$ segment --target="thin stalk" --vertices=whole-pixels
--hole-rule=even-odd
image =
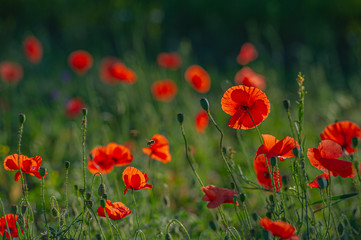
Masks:
[[[83,182],[84,194],[86,191],[86,164],[85,145],[86,136],[87,120],[87,109],[84,108],[82,112],[83,113],[82,128],[82,154],[83,172]],[[83,198],[83,210],[82,221],[80,229],[79,237],[79,239],[82,233],[83,226],[85,222],[85,218],[86,204],[84,196],[82,196]]]
[[[96,213],[94,212],[92,208],[88,208],[91,212],[95,219],[100,229],[102,236],[104,236],[104,239],[106,240],[106,237],[104,233],[99,220]],[[112,233],[113,238],[114,240],[113,231]]]
[[[137,229],[140,229],[140,225],[138,220],[137,205],[134,195],[134,191],[135,190],[131,189],[132,193],[132,198],[134,203],[134,207],[135,211],[134,209],[135,213],[137,226]]]
[[[21,143],[23,131],[23,127],[25,120],[25,115],[21,114],[20,113],[19,118],[19,126],[17,150],[18,154],[18,165],[20,174],[20,178],[22,183],[22,191],[24,199],[27,199],[27,188],[24,177],[21,167],[20,161],[21,149]],[[21,120],[20,119],[24,119],[23,121]]]
[[[49,240],[49,228],[46,215],[46,207],[45,203],[44,188],[44,177],[42,177],[41,180],[41,191],[42,197],[43,209],[43,213],[46,227],[47,231],[47,237]]]
[[[192,240],[191,239],[188,232],[184,226],[180,221],[176,219],[172,219],[167,225],[166,231],[169,236],[170,236],[170,229],[171,225],[175,223],[179,225],[183,231],[185,233],[188,240]]]
[[[9,226],[7,220],[4,208],[3,202],[1,198],[0,197],[0,201],[2,209],[2,210],[4,217],[6,225],[7,231],[9,235],[11,240],[13,239],[11,234]],[[15,222],[16,220],[16,215],[14,214]],[[20,237],[21,233],[21,232],[18,233]]]
[[[222,221],[226,228],[231,234],[234,239],[238,239],[237,238],[232,231],[231,231],[225,216],[224,210],[223,210],[222,206],[218,206],[220,207],[217,207],[217,209],[221,217]]]

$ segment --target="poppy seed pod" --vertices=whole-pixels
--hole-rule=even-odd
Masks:
[[[283,101],[283,105],[285,110],[288,111],[290,107],[290,100],[286,99],[284,100]]]
[[[204,110],[208,112],[209,110],[209,103],[207,99],[206,98],[202,98],[200,101],[201,106]]]
[[[19,114],[18,116],[19,124],[21,125],[25,123],[26,119],[26,118],[25,114]]]
[[[177,115],[177,119],[180,124],[183,124],[184,118],[183,113],[178,113]]]
[[[105,193],[105,189],[106,191],[105,184],[101,183],[98,188],[98,194],[101,198]]]

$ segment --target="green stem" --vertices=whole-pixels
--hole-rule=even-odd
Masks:
[[[3,202],[1,198],[0,197],[0,201],[2,209],[2,210],[4,217],[6,225],[7,230],[9,234],[11,240],[12,240],[12,236],[10,230],[7,220],[4,208]],[[14,214],[15,222],[16,220],[16,215]],[[19,232],[18,234],[20,237],[21,233],[21,232]]]
[[[44,177],[42,177],[41,180],[41,191],[42,195],[43,209],[44,218],[47,231],[47,237],[49,240],[49,228],[46,215],[46,207],[45,203],[44,188]]]
[[[222,221],[226,228],[231,234],[234,239],[236,239],[238,238],[234,235],[233,231],[231,231],[225,216],[224,210],[223,210],[222,206],[218,206],[220,207],[217,207],[217,209],[221,217]]]
[[[167,225],[167,226],[166,230],[168,235],[170,236],[170,229],[171,225],[175,223],[179,225],[183,231],[185,233],[188,240],[192,240],[191,239],[188,232],[184,226],[180,221],[176,219],[172,219]]]
[[[140,229],[140,225],[138,220],[137,205],[134,195],[134,191],[135,190],[131,189],[132,193],[132,197],[134,204],[134,209],[136,218],[137,228],[138,229]]]

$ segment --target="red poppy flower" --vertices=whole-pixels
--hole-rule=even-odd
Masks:
[[[295,147],[299,148],[299,146],[295,139],[288,137],[288,136],[281,140],[277,140],[274,136],[266,134],[262,135],[264,143],[258,149],[256,155],[265,154],[268,160],[272,157],[279,157],[280,160],[283,161],[287,158],[294,158],[293,150]]]
[[[83,50],[78,50],[71,53],[68,58],[68,62],[69,66],[73,69],[74,72],[80,75],[82,75],[84,74],[92,67],[93,63],[93,59],[91,55],[87,52]]]
[[[9,229],[11,233],[11,237],[16,238],[20,237],[19,236],[16,224],[18,221],[19,216],[18,215],[10,214],[6,214],[4,218],[4,216],[0,218],[0,232],[1,236],[3,236],[5,232],[7,240],[8,239],[10,239],[10,236],[8,232],[6,222],[7,222]],[[23,231],[21,228],[21,233],[23,233]],[[6,216],[6,220],[5,222],[5,218]]]
[[[116,202],[112,203],[109,199],[108,201],[107,199],[105,207],[108,215],[110,219],[114,220],[118,220],[123,218],[130,214],[131,212],[128,207],[127,207],[121,202]],[[106,217],[105,215],[104,208],[100,206],[97,210],[97,215],[101,217]]]
[[[228,126],[237,129],[249,129],[255,127],[247,111],[248,110],[257,126],[266,118],[270,112],[270,105],[269,101],[264,93],[260,90],[254,87],[249,87],[241,85],[229,88],[224,94],[221,100],[222,110],[233,117],[229,121]]]
[[[290,224],[286,222],[280,221],[279,220],[273,221],[266,217],[259,220],[261,227],[270,232],[274,236],[280,237],[281,239],[294,240],[299,240],[300,238],[296,235],[295,234],[296,229]]]
[[[156,134],[150,139],[154,141],[155,142],[148,147],[142,149],[144,153],[148,155],[152,158],[156,160],[158,160],[164,163],[171,161],[171,156],[169,152],[169,143],[167,139],[162,135],[158,134]]]
[[[174,52],[170,52],[172,53],[162,53],[158,54],[157,59],[157,61],[158,65],[164,68],[166,68],[174,70],[178,69],[181,65],[181,58],[178,53]]]
[[[361,137],[361,131],[360,127],[356,124],[350,121],[343,121],[339,122],[336,122],[327,126],[324,130],[320,135],[320,136],[322,140],[327,140],[325,139],[331,140],[341,145],[346,154],[350,154],[354,153],[355,149],[352,146],[352,138],[356,137],[360,139]]]
[[[155,100],[169,102],[173,100],[173,99],[177,93],[178,89],[177,90],[177,86],[172,80],[168,79],[164,79],[166,80],[162,80],[154,82],[151,87],[151,91]]]
[[[99,74],[101,79],[104,83],[111,84],[115,84],[121,82],[125,82],[131,84],[135,83],[136,79],[137,78],[135,73],[130,69],[125,66],[118,58],[112,57],[107,57],[102,60]]]
[[[250,43],[246,43],[242,45],[240,52],[237,57],[237,62],[241,65],[245,65],[254,60],[257,59],[258,55],[258,52],[254,45]]]
[[[130,189],[136,190],[145,189],[152,189],[153,186],[149,184],[147,184],[147,182],[149,178],[147,174],[145,173],[143,173],[137,169],[133,167],[127,167],[123,172],[122,177],[126,188],[124,192],[125,195],[129,188]]]
[[[65,108],[65,113],[67,116],[67,117],[72,119],[77,117],[82,111],[82,110],[85,106],[84,102],[83,102],[82,98],[78,97],[74,98],[73,98],[67,101]]]
[[[209,118],[207,112],[203,110],[199,111],[201,112],[198,112],[195,118],[195,123],[196,131],[199,133],[203,133],[207,127],[209,123]]]
[[[22,79],[23,75],[23,71],[22,67],[19,64],[12,62],[5,61],[0,63],[0,75],[3,81],[9,83],[15,83],[19,82]]]
[[[324,173],[320,175],[315,178],[314,181],[310,182],[308,185],[309,187],[320,188],[321,188],[318,181],[320,181],[317,179],[322,179],[322,178],[326,180],[327,182],[329,178],[329,175],[326,173]]]
[[[279,188],[282,187],[282,176],[278,173],[280,172],[273,172],[273,184],[272,184],[271,178],[268,169],[267,164],[265,160],[265,156],[264,154],[260,154],[254,158],[254,169],[256,173],[257,179],[260,185],[265,188],[271,190],[273,189],[273,185],[274,184],[276,191],[279,191]],[[271,167],[270,162],[270,160],[268,160],[269,167]]]
[[[244,67],[236,73],[235,78],[234,80],[236,84],[241,85],[250,86],[258,88],[262,90],[264,90],[266,87],[265,77],[263,75],[255,73],[252,69],[248,67]]]
[[[43,49],[41,44],[39,40],[36,37],[32,36],[28,36],[25,40],[23,44],[23,49],[26,56],[28,60],[32,63],[36,64],[40,62],[42,58],[43,53]]]
[[[215,185],[209,185],[205,187],[201,187],[202,190],[205,194],[202,198],[203,201],[208,201],[207,208],[216,208],[222,204],[225,203],[235,203],[238,207],[238,205],[237,201],[236,204],[233,199],[234,196],[238,193],[234,191],[229,189],[213,186]]]
[[[192,65],[186,70],[185,75],[185,79],[191,84],[194,89],[201,93],[205,93],[209,91],[211,83],[211,80],[209,75],[201,66],[197,65]]]
[[[318,148],[309,148],[307,154],[311,164],[315,167],[322,171],[326,173],[330,172],[331,176],[340,176],[344,178],[348,177],[352,178],[355,176],[356,172],[351,162],[346,161],[337,159],[342,156],[342,147],[337,143],[331,140],[324,140],[319,143]]]
[[[22,172],[36,177],[40,179],[42,178],[39,172],[39,169],[42,162],[42,158],[39,156],[37,156],[30,158],[24,155],[20,155],[20,158],[18,158],[18,154],[14,154],[7,156],[4,161],[4,166],[5,170],[10,171],[17,171],[14,177],[15,181],[19,180],[21,176],[19,169],[19,161]],[[44,177],[48,174],[46,173]]]
[[[133,159],[133,157],[129,150],[126,146],[121,145],[111,142],[107,146],[103,146],[95,147],[90,153],[88,163],[88,170],[93,174],[99,172],[103,174],[107,174],[113,170],[114,166],[122,166],[127,165],[131,163]]]

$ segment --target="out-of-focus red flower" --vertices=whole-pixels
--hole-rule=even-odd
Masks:
[[[355,149],[355,148],[352,147],[352,138],[356,137],[356,138],[360,139],[361,137],[361,130],[359,126],[357,124],[350,121],[339,121],[341,122],[336,122],[327,126],[324,130],[320,135],[321,139],[324,140],[331,140],[341,145],[346,154],[350,154],[354,153]]]
[[[71,53],[68,58],[68,62],[69,66],[73,69],[74,72],[80,75],[83,75],[92,67],[93,63],[93,57],[86,51],[82,50],[78,50]]]
[[[25,40],[23,44],[23,49],[26,56],[28,60],[32,63],[36,64],[40,62],[42,58],[43,54],[43,50],[42,46],[40,42],[36,37],[32,36],[28,36]]]
[[[321,188],[319,184],[319,179],[323,179],[322,178],[326,180],[327,182],[329,178],[329,175],[327,173],[323,173],[323,174],[317,176],[313,181],[308,184],[309,187],[320,188]]]
[[[169,143],[168,141],[163,135],[159,134],[155,134],[150,140],[154,141],[149,147],[145,148],[142,149],[144,153],[148,155],[152,158],[156,160],[158,160],[164,163],[171,161],[171,155],[169,151]]]
[[[263,75],[255,73],[251,68],[247,67],[243,67],[242,69],[237,72],[234,79],[235,83],[239,85],[243,85],[251,87],[251,86],[263,90],[266,88],[266,83],[265,78]]]
[[[324,172],[329,173],[333,176],[340,176],[344,178],[348,178],[348,177],[352,178],[356,175],[356,171],[353,167],[352,163],[344,160],[339,160],[343,153],[341,145],[331,140],[324,140],[319,143],[318,148],[309,148],[307,154],[311,164],[315,167]]]
[[[105,207],[108,215],[110,219],[114,220],[118,220],[123,218],[127,216],[131,213],[131,210],[127,207],[121,202],[113,202],[113,203],[109,200],[107,200],[106,203]],[[105,215],[104,208],[100,206],[99,207],[97,210],[97,215],[101,217],[106,217]]]
[[[258,149],[256,155],[265,154],[268,160],[272,157],[277,157],[282,161],[283,161],[287,158],[294,158],[293,150],[295,147],[299,148],[299,146],[295,139],[291,137],[286,137],[279,141],[273,136],[268,134],[264,134],[262,135],[264,143]]]
[[[273,172],[273,183],[272,182],[268,169],[264,153],[259,155],[257,155],[254,159],[254,169],[256,173],[257,179],[260,185],[265,188],[271,190],[273,189],[273,185],[274,184],[276,191],[279,191],[280,187],[282,187],[282,176],[278,173],[280,172]],[[271,169],[270,161],[268,158],[268,164]]]
[[[106,57],[102,60],[99,74],[102,81],[108,84],[115,84],[121,82],[125,82],[131,84],[135,83],[137,77],[135,73],[130,69],[125,66],[118,58],[112,57]]]
[[[164,68],[166,68],[174,70],[178,69],[181,65],[182,61],[181,62],[181,58],[178,53],[174,52],[170,52],[172,53],[162,53],[158,54],[157,59],[157,61],[158,65]]]
[[[22,79],[23,75],[23,71],[22,67],[18,64],[13,62],[5,61],[0,63],[0,74],[1,78],[4,82],[11,83],[16,83],[20,81]]]
[[[216,208],[222,204],[225,203],[230,203],[238,205],[237,201],[236,204],[233,199],[234,196],[238,193],[234,191],[229,189],[213,186],[215,185],[209,185],[205,187],[201,187],[202,190],[205,194],[202,198],[203,201],[208,201],[207,208]]]
[[[165,80],[160,80],[153,83],[151,87],[151,91],[153,95],[154,99],[158,100],[156,101],[161,101],[168,102],[172,101],[175,96],[176,95],[178,90],[177,86],[172,80],[168,79],[163,79]]]
[[[14,238],[18,238],[19,236],[19,235],[16,224],[18,221],[19,216],[18,215],[10,214],[6,214],[4,218],[4,216],[0,218],[0,232],[1,236],[3,236],[5,232],[6,235],[5,235],[7,239],[10,239],[10,236],[8,232],[6,222],[7,222],[9,229],[11,233],[11,237]],[[21,233],[23,233],[23,231],[21,228]],[[25,226],[26,228],[26,223]],[[6,217],[6,221],[5,219]]]
[[[233,117],[229,121],[228,126],[237,129],[247,129],[254,128],[255,126],[252,120],[247,111],[248,110],[254,121],[257,126],[266,118],[270,112],[270,103],[265,94],[257,88],[240,85],[238,86],[234,86],[228,89],[224,94],[221,100],[222,110]]]
[[[137,169],[133,167],[127,167],[123,172],[122,177],[126,188],[124,192],[125,195],[129,188],[130,189],[136,190],[145,189],[152,189],[153,186],[151,184],[147,184],[147,182],[149,178],[147,174],[142,172]]]
[[[36,177],[40,179],[42,178],[39,172],[39,168],[40,168],[42,162],[42,158],[39,156],[37,156],[30,158],[24,155],[20,155],[19,159],[17,154],[13,154],[8,156],[7,156],[4,161],[4,166],[5,170],[10,171],[17,171],[14,177],[15,181],[19,180],[21,176],[20,169],[21,167],[22,172]],[[47,174],[47,172],[44,176],[44,178]],[[20,168],[19,167],[19,162],[20,164]]]
[[[127,165],[131,163],[133,159],[133,157],[130,151],[126,146],[117,144],[117,143],[112,142],[105,146],[101,146],[93,148],[89,155],[88,164],[88,170],[93,174],[99,172],[103,174],[107,174],[113,170],[114,166],[123,166]]]
[[[203,133],[207,127],[209,123],[209,118],[207,112],[203,110],[202,110],[198,112],[195,118],[195,123],[196,131],[199,133]]]
[[[257,59],[258,55],[258,52],[254,45],[250,43],[246,43],[242,45],[240,52],[237,57],[237,62],[241,65],[245,65],[254,60]]]
[[[192,65],[186,70],[185,74],[185,78],[187,82],[189,82],[194,89],[201,93],[205,93],[209,91],[211,83],[211,80],[209,75],[206,70],[204,70],[201,66],[197,65]]]
[[[296,235],[295,234],[296,229],[290,224],[286,222],[280,221],[279,220],[273,221],[266,217],[259,220],[261,227],[270,232],[274,236],[280,237],[281,239],[292,240],[299,240],[300,238]]]
[[[78,97],[76,97],[67,101],[65,108],[65,113],[67,116],[67,117],[72,119],[77,117],[82,111],[82,110],[85,106],[85,105],[82,98]]]

